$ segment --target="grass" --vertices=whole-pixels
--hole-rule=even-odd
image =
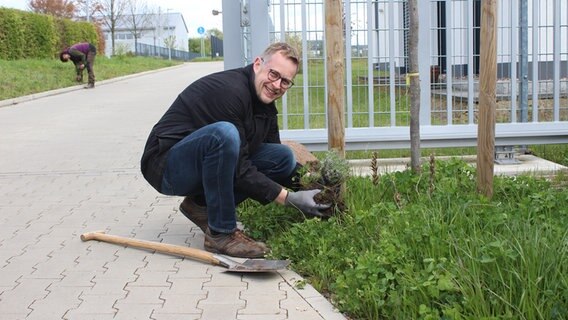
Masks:
[[[304,103],[305,95],[308,95],[310,119],[309,118],[310,128],[324,128],[326,124],[325,109],[325,66],[323,60],[311,59],[309,63],[309,72],[306,80],[301,70],[294,80],[295,84],[287,93],[288,102],[287,107],[288,129],[299,129],[304,128]],[[367,81],[368,72],[367,67],[367,61],[363,59],[353,59],[352,64],[352,89],[351,98],[353,121],[353,127],[367,127],[369,123],[369,95]],[[373,97],[374,112],[372,120],[375,126],[389,126],[391,122],[391,111],[389,87],[388,83],[374,86]],[[408,88],[403,86],[396,89],[394,106],[397,110],[395,118],[396,125],[404,126],[409,124],[409,101],[407,97]],[[382,71],[373,70],[373,76],[389,76]],[[305,83],[310,87],[307,93],[303,87]]]
[[[339,309],[353,319],[568,319],[568,209],[565,204],[568,199],[568,190],[549,181],[534,177],[496,177],[494,199],[483,198],[476,191],[476,169],[457,159],[425,165],[420,176],[407,171],[381,175],[375,185],[370,178],[352,176],[347,183],[347,210],[341,215],[328,220],[304,219],[297,211],[273,205],[263,207],[253,202],[247,202],[240,208],[239,216],[252,235],[268,242],[275,258],[292,260],[294,269],[308,279],[314,287],[328,296]]]
[[[46,91],[78,85],[75,81],[75,70],[72,62],[63,63],[55,59],[45,60],[24,59],[10,61],[0,60],[0,100],[3,100]],[[94,68],[97,81],[109,79],[150,70],[154,70],[179,64],[182,62],[144,57],[117,57],[112,59],[99,55],[96,59]],[[86,83],[87,75],[85,70],[84,77]]]

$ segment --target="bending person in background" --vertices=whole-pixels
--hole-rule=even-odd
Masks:
[[[88,84],[84,88],[94,88],[95,84],[94,64],[96,55],[96,48],[93,44],[86,42],[75,44],[61,51],[60,55],[60,59],[62,62],[66,62],[70,60],[74,63],[76,71],[76,81],[82,83],[83,81],[83,71],[86,67],[88,75]]]

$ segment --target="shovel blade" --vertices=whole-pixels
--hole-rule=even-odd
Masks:
[[[228,258],[229,257],[218,255],[214,256],[220,261],[222,266],[226,267],[226,272],[273,272],[279,270],[284,269],[290,264],[290,260],[275,260],[253,259],[248,259],[242,262],[238,262]]]

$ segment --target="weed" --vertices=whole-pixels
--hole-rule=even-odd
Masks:
[[[294,282],[294,287],[301,290],[304,289],[305,289],[306,285],[307,285],[307,281],[304,279],[300,280]]]
[[[378,171],[378,165],[377,160],[378,156],[377,152],[373,152],[372,155],[370,169],[371,167],[371,174],[373,185],[377,186],[379,178]]]

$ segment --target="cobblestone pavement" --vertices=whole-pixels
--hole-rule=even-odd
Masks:
[[[74,88],[6,101],[0,109],[0,319],[223,319],[326,319],[345,319],[330,303],[310,286],[299,290],[294,284],[302,278],[290,270],[265,274],[245,274],[225,273],[223,268],[154,252],[94,241],[82,242],[79,237],[83,232],[103,230],[111,234],[199,248],[203,246],[203,233],[177,211],[181,198],[161,196],[144,181],[139,171],[139,160],[148,132],[181,90],[197,78],[222,69],[222,62],[209,63],[190,63],[160,71],[98,83],[94,91]]]

